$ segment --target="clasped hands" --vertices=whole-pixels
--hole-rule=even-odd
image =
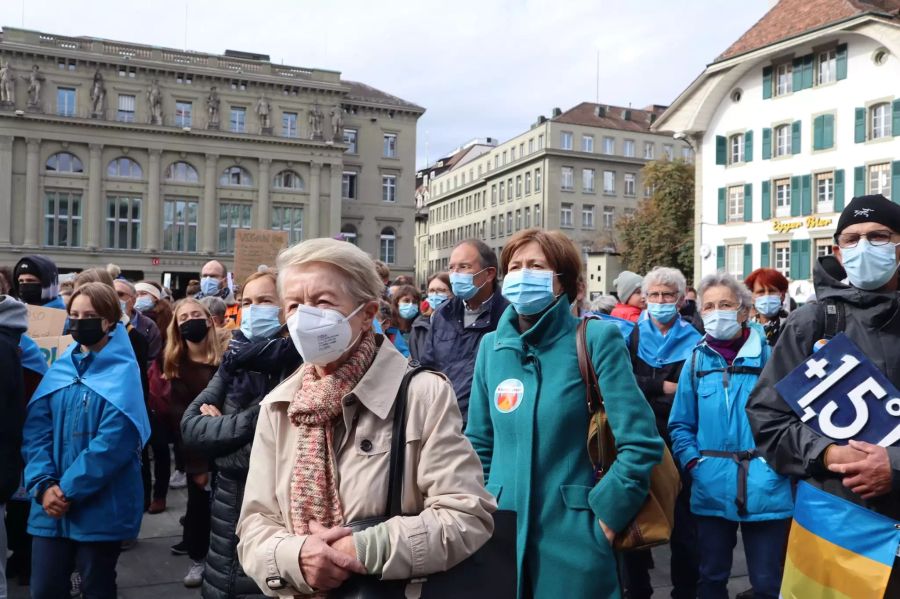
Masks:
[[[353,574],[367,574],[366,568],[358,559],[351,529],[341,526],[327,528],[316,521],[309,521],[310,533],[303,544],[298,560],[304,579],[309,586],[316,590],[331,590],[338,587]]]
[[[50,517],[58,519],[67,513],[71,505],[71,501],[68,501],[58,485],[55,484],[45,489],[41,499],[43,509]]]
[[[830,471],[843,475],[843,485],[864,499],[868,500],[889,493],[892,488],[892,470],[887,450],[883,447],[860,441],[851,440],[847,446],[832,445],[827,448],[824,458],[826,466]]]

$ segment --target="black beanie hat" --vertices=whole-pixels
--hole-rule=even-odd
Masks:
[[[841,234],[843,230],[852,225],[871,222],[881,224],[895,232],[900,234],[900,205],[888,200],[884,195],[874,195],[860,196],[853,198],[840,215],[835,233],[835,240]]]

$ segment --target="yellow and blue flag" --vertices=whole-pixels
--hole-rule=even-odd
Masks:
[[[816,598],[839,599],[883,599],[900,543],[900,523],[839,497],[834,496],[807,483],[800,482],[795,503],[795,512],[790,534],[781,590],[781,599],[803,599]]]

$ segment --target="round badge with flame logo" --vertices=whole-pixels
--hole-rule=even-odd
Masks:
[[[506,379],[499,384],[496,388],[494,396],[494,400],[497,410],[503,413],[510,413],[517,409],[520,405],[524,396],[524,385],[519,379]]]

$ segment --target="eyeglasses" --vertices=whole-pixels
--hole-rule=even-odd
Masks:
[[[738,304],[727,300],[723,300],[716,303],[710,302],[704,303],[700,311],[704,313],[710,312],[714,310],[729,311],[737,310]]]
[[[674,292],[652,292],[647,294],[647,299],[652,302],[657,303],[662,300],[667,303],[671,303],[675,302],[678,297],[678,294]]]
[[[882,246],[891,243],[894,233],[889,230],[877,230],[866,234],[852,233],[843,233],[837,236],[837,242],[840,248],[852,248],[857,246],[860,239],[865,237],[870,245],[877,246]]]

